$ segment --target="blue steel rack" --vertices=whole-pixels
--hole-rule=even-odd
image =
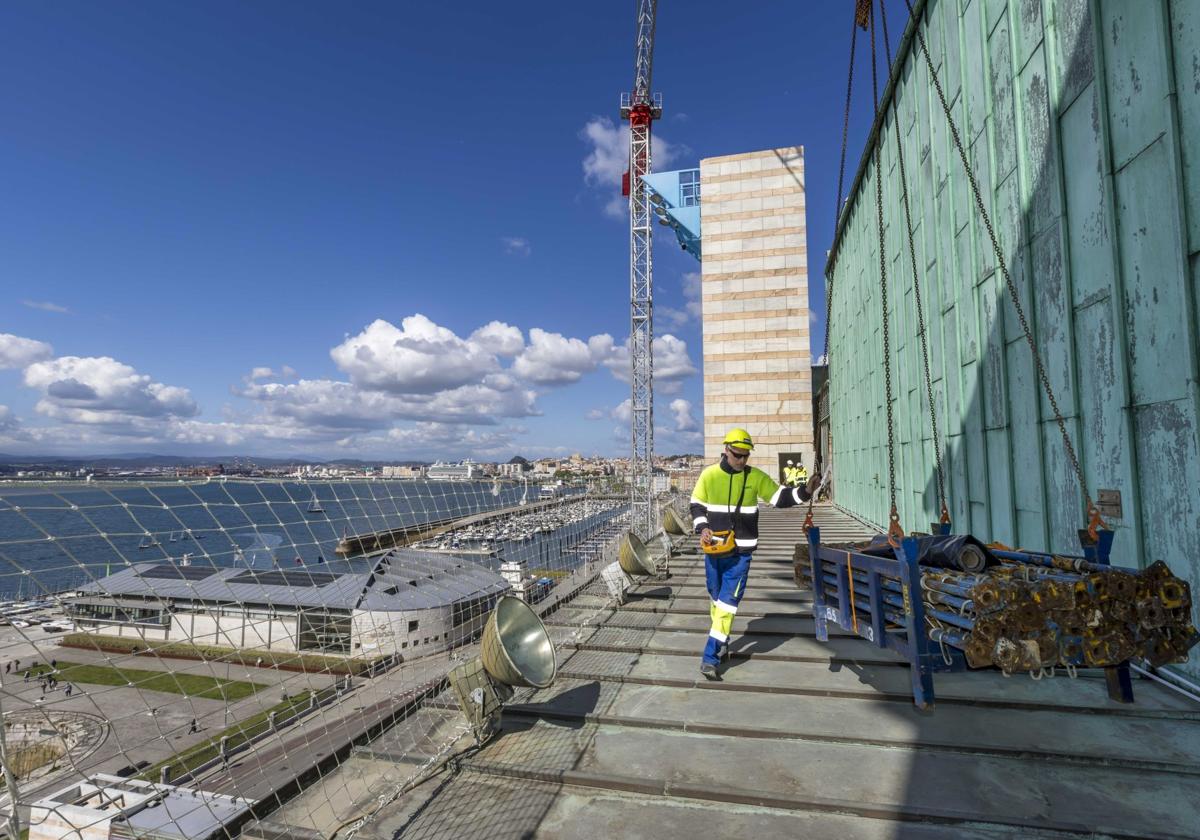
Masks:
[[[967,670],[966,658],[958,648],[932,640],[925,631],[927,606],[921,596],[921,573],[918,543],[914,537],[905,537],[891,558],[821,545],[819,527],[807,530],[816,640],[827,643],[830,621],[883,649],[895,650],[909,665],[914,703],[920,709],[933,709],[935,702],[933,675],[940,672],[959,672]],[[1084,555],[1079,560],[1097,567],[1108,567],[1113,533],[1102,529],[1094,541],[1085,529],[1079,533]],[[1128,664],[1105,668],[1108,696],[1116,702],[1133,703],[1132,681]],[[1039,565],[1052,564],[1054,557],[1040,552],[993,550],[1002,559]],[[932,534],[949,535],[950,523],[933,523]],[[896,598],[895,583],[899,583],[900,597]]]

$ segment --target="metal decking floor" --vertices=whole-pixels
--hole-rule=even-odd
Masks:
[[[557,683],[505,710],[502,734],[460,763],[458,772],[437,775],[391,804],[359,837],[468,838],[680,837],[724,835],[858,839],[1008,837],[1194,838],[1200,835],[1200,706],[1144,680],[1136,683],[1137,703],[1127,707],[1108,701],[1101,678],[1033,680],[985,672],[937,676],[938,708],[925,714],[912,707],[907,668],[895,657],[847,635],[822,645],[813,639],[808,597],[792,584],[792,546],[803,537],[799,515],[769,510],[762,514],[762,542],[734,628],[733,654],[719,684],[700,679],[697,665],[709,624],[700,557],[674,558],[669,579],[638,585],[626,607],[608,611],[561,651]],[[847,540],[865,533],[860,525],[832,508],[817,509],[822,532]],[[595,606],[586,594],[550,618],[552,632],[564,631]]]

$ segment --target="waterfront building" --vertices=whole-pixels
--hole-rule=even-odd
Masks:
[[[469,640],[481,629],[484,616],[509,585],[501,576],[467,559],[446,554],[404,548],[375,557],[340,560],[317,566],[264,570],[164,563],[140,563],[84,587],[65,609],[80,631],[100,637],[136,638],[149,642],[178,642],[251,650],[315,653],[372,657],[425,655]]]
[[[381,467],[381,475],[383,478],[404,479],[415,479],[424,478],[426,473],[426,467],[422,466],[395,466],[390,465]]]

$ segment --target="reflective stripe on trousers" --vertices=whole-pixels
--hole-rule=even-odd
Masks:
[[[739,603],[744,594],[750,565],[751,554],[734,554],[724,558],[714,559],[710,556],[705,557],[706,585],[711,600],[710,607],[711,628],[703,654],[704,662],[715,665],[719,663],[723,645],[727,645],[734,617]]]

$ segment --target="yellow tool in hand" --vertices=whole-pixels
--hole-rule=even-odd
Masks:
[[[722,555],[730,553],[734,551],[736,546],[733,530],[711,531],[711,537],[708,543],[701,542],[701,548],[706,554],[715,555]]]

